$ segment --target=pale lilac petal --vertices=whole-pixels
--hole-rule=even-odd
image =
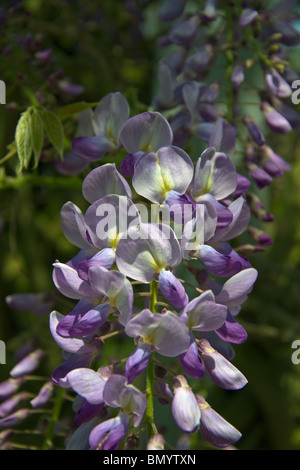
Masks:
[[[94,169],[86,176],[83,182],[82,189],[83,195],[87,201],[91,204],[101,198],[110,194],[114,194],[127,196],[130,198],[132,197],[132,193],[130,188],[128,184],[121,174],[117,170],[115,164],[105,164]]]
[[[103,392],[103,398],[106,404],[111,407],[118,408],[121,406],[121,400],[122,394],[127,385],[127,380],[124,376],[117,374],[112,374],[106,382]]]
[[[111,195],[107,195],[90,205],[85,214],[85,221],[93,244],[100,249],[107,248],[111,248],[116,249],[119,240],[129,227],[136,226],[140,223],[140,215],[137,208],[127,196],[113,194]]]
[[[87,238],[86,231],[87,229],[85,224],[84,217],[80,209],[76,205],[71,202],[66,202],[63,206],[61,210],[61,224],[63,232],[65,236],[71,243],[80,248],[85,248],[90,246]]]
[[[167,311],[166,313],[153,315],[150,311],[146,309],[129,321],[125,330],[128,335],[133,337],[140,336],[143,338],[144,342],[151,345],[162,355],[169,357],[174,357],[186,351],[190,344],[190,337],[188,328],[185,325],[174,313]]]
[[[142,155],[135,164],[134,173],[132,183],[137,193],[149,200],[153,202],[161,203],[165,200],[169,191],[173,190],[182,194],[186,191],[192,179],[194,169],[193,164],[189,156],[180,148],[173,146],[169,146],[158,149],[157,153],[152,152]]]
[[[236,443],[242,436],[240,432],[222,417],[214,410],[211,407],[202,396],[196,395],[197,400],[201,411],[200,432],[205,439],[214,446],[218,447],[223,448],[230,446]]]
[[[230,362],[223,356],[217,351],[213,349],[207,340],[201,340],[198,345],[200,356],[204,363],[206,371],[212,381],[219,386],[227,390],[237,390],[243,388],[248,382],[244,375]]]
[[[95,266],[89,269],[89,275],[91,284],[98,293],[106,296],[109,300],[110,306],[116,308],[119,313],[119,322],[123,325],[125,325],[130,317],[132,312],[133,302],[133,289],[131,284],[122,273],[114,270],[108,271],[104,268],[97,266]]]
[[[175,234],[173,230],[168,226],[164,224],[149,224],[141,223],[139,227],[130,227],[125,237],[119,241],[116,253],[116,263],[120,271],[125,275],[133,279],[143,282],[149,282],[156,278],[161,270],[170,267],[174,267],[181,263],[182,256],[180,246]]]
[[[85,281],[89,281],[89,269],[94,266],[99,266],[104,268],[109,269],[113,266],[115,259],[115,251],[111,248],[104,248],[93,256],[84,260],[78,265],[77,270],[80,277]]]
[[[78,368],[71,371],[67,374],[67,379],[70,385],[76,393],[87,400],[90,404],[95,405],[99,404],[103,402],[103,392],[106,381],[99,373],[92,370],[88,368]]]
[[[105,135],[110,138],[116,143],[118,143],[119,134],[124,124],[129,117],[130,111],[128,103],[124,96],[119,92],[114,92],[106,95],[96,107],[94,111],[93,126],[95,135]]]
[[[227,311],[227,307],[223,305],[216,303],[213,293],[211,291],[207,291],[191,301],[183,310],[180,316],[181,319],[185,321],[188,328],[200,331],[209,331],[218,329],[223,325],[226,319]]]
[[[57,333],[56,329],[59,323],[64,317],[64,316],[53,310],[50,315],[50,322],[49,320],[50,331],[54,340],[57,344],[62,350],[67,351],[71,353],[81,353],[83,354],[89,352],[93,352],[96,347],[91,344],[85,343],[83,340],[74,338],[65,338]]]
[[[48,402],[52,395],[54,390],[54,383],[49,381],[44,384],[36,396],[30,401],[30,404],[34,410],[42,407]]]
[[[240,26],[243,27],[248,26],[248,25],[253,23],[257,17],[258,16],[258,12],[255,10],[248,8],[244,8],[240,16],[239,23]]]
[[[244,301],[248,293],[250,293],[257,278],[258,274],[257,270],[253,268],[248,268],[238,273],[225,282],[220,293],[216,297],[216,302],[225,304],[230,307],[235,306],[241,305]]]
[[[79,299],[85,296],[94,296],[94,292],[88,283],[82,280],[78,275],[77,271],[71,267],[67,265],[62,263],[57,262],[52,265],[54,266],[53,273],[53,280],[55,285],[60,292],[67,297],[74,299]]]
[[[216,152],[214,148],[208,148],[202,154],[196,165],[194,178],[191,187],[191,195],[196,199],[203,194],[208,193],[215,197],[215,199],[220,200],[225,198],[235,191],[237,184],[237,176],[235,166],[226,154],[220,152]]]
[[[157,151],[159,148],[171,145],[173,137],[173,132],[168,122],[163,115],[157,112],[144,112],[128,119],[124,125],[120,133],[119,141],[130,154],[140,151],[146,152]]]
[[[210,243],[219,241],[220,240],[230,240],[242,234],[246,229],[250,221],[251,213],[249,206],[247,202],[243,196],[241,196],[234,200],[228,207],[232,214],[232,220],[230,224],[223,228],[218,228],[214,236],[210,239]]]
[[[192,433],[196,430],[200,423],[201,412],[194,394],[191,389],[188,385],[186,380],[184,376],[176,376],[173,381],[175,390],[174,396],[172,402],[172,414],[176,423],[181,430],[188,433]]]
[[[19,362],[16,364],[10,372],[10,376],[14,378],[16,378],[24,376],[32,373],[39,365],[41,360],[44,356],[44,354],[43,350],[39,349],[37,349],[26,356]]]

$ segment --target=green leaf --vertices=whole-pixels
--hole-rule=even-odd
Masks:
[[[62,118],[67,118],[87,109],[89,109],[98,105],[100,103],[98,102],[89,103],[83,102],[79,102],[77,103],[73,103],[65,106],[59,109],[59,116]]]
[[[31,127],[31,108],[22,113],[17,125],[15,133],[15,139],[20,165],[20,172],[23,169],[27,169],[32,153]]]
[[[37,167],[42,150],[43,146],[44,134],[43,122],[40,115],[38,111],[35,110],[32,115],[31,118],[31,133],[32,145],[34,156],[35,161],[34,164],[34,168],[36,168]]]
[[[51,143],[56,150],[59,154],[61,158],[63,157],[64,145],[64,131],[62,123],[58,115],[51,111],[45,110],[43,112],[43,118],[44,128],[47,135]]]

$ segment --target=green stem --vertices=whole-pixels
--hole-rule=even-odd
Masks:
[[[147,398],[147,406],[146,411],[147,427],[148,441],[155,430],[154,419],[154,406],[153,402],[154,398],[154,368],[152,358],[150,359],[147,370],[146,388]],[[157,292],[158,288],[156,280],[150,283],[150,309],[153,314],[155,314],[156,310]]]
[[[231,79],[233,70],[234,55],[232,50],[230,48],[233,41],[233,36],[232,31],[233,33],[232,14],[232,7],[227,6],[226,11],[226,39],[229,47],[226,51],[227,65],[226,77],[227,81],[227,119],[230,124],[233,119],[233,107],[234,103],[233,90]]]
[[[43,450],[49,450],[53,445],[52,441],[54,433],[55,425],[57,423],[62,407],[64,397],[65,393],[65,389],[63,388],[59,388],[57,393],[56,400],[54,405],[52,414],[47,431],[46,432],[45,439],[43,447]]]
[[[155,280],[150,283],[150,307],[151,312],[155,314],[156,313],[156,309],[157,295],[158,285],[156,281]]]

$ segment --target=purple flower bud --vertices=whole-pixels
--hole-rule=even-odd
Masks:
[[[44,384],[40,390],[37,396],[34,397],[30,402],[31,405],[34,410],[43,406],[48,402],[52,395],[54,388],[54,383],[50,381]]]
[[[261,108],[265,117],[267,123],[272,130],[281,134],[285,134],[290,132],[292,129],[292,127],[288,120],[271,106],[268,102],[263,102],[261,106]]]
[[[216,330],[216,334],[224,341],[235,344],[240,344],[244,343],[247,339],[248,335],[243,326],[236,322],[228,310],[226,320],[220,328]]]
[[[254,180],[258,188],[261,189],[265,187],[266,186],[270,185],[273,179],[272,178],[266,171],[256,165],[252,163],[248,163],[246,166],[251,176]]]
[[[154,386],[154,391],[158,396],[158,400],[162,405],[166,405],[169,404],[173,397],[173,394],[168,384],[167,383],[156,380],[155,379]]]
[[[10,378],[0,383],[0,400],[3,400],[14,394],[22,384],[23,384],[24,380],[21,376],[20,378]]]
[[[202,50],[199,50],[188,57],[186,64],[191,70],[197,73],[200,73],[204,71],[207,67],[212,57],[213,53],[213,49],[211,45],[207,44]]]
[[[0,418],[3,418],[14,412],[19,405],[26,400],[27,400],[30,395],[30,394],[26,392],[22,392],[9,398],[0,404]]]
[[[221,354],[217,350],[213,349],[208,341],[203,339],[197,343],[201,359],[203,360],[207,374],[208,374],[212,381],[222,388],[229,390],[237,390],[243,388],[247,384],[247,380],[243,374]]]
[[[248,234],[249,234],[254,241],[264,246],[268,246],[272,244],[273,242],[272,238],[262,230],[252,226],[249,226],[247,229]]]
[[[248,26],[249,24],[253,23],[258,15],[258,12],[252,9],[248,8],[247,8],[243,10],[239,20],[239,25],[242,27]]]
[[[284,20],[279,17],[280,18],[275,18],[273,24],[274,31],[281,34],[281,37],[280,42],[288,46],[295,46],[300,44],[300,34],[298,30],[289,22],[285,20]]]
[[[196,397],[201,413],[200,431],[202,435],[208,442],[217,447],[224,448],[236,443],[241,437],[241,433],[223,418],[219,414],[213,410],[203,397],[197,394]]]
[[[175,377],[173,381],[174,391],[174,396],[172,402],[172,413],[175,421],[179,428],[185,432],[192,433],[196,430],[200,423],[201,412],[194,394],[188,384],[184,376],[180,375]]]
[[[129,422],[126,414],[123,413],[115,418],[110,419],[96,426],[91,432],[89,437],[89,441],[90,445],[93,450],[116,450],[120,442],[126,435],[128,431],[129,427]]]
[[[233,69],[231,77],[231,82],[234,89],[237,90],[241,86],[244,81],[244,71],[242,66],[238,65],[236,65]]]
[[[172,21],[180,17],[183,13],[185,7],[186,1],[187,0],[166,0],[159,9],[157,13],[158,18],[162,21]]]
[[[128,178],[132,178],[134,174],[134,169],[135,165],[138,160],[143,154],[145,152],[139,151],[138,152],[131,154],[127,155],[123,160],[120,166],[120,172],[124,177]]]
[[[44,355],[44,353],[40,348],[24,357],[19,363],[14,366],[10,373],[10,376],[14,378],[22,377],[31,373],[39,366],[40,362]]]
[[[45,50],[37,52],[36,51],[35,58],[37,59],[41,62],[47,62],[50,58],[52,54],[52,50],[50,49],[45,49]]]
[[[13,427],[19,424],[29,416],[30,416],[30,410],[26,409],[21,409],[11,414],[0,419],[0,430],[1,430]]]
[[[104,403],[96,404],[98,405],[93,405],[88,402],[85,400],[80,408],[77,410],[76,415],[74,421],[75,426],[79,426],[85,423],[89,422],[95,417],[99,417],[103,418],[105,416],[106,412],[106,408]]]
[[[159,287],[161,292],[168,301],[176,308],[180,309],[185,307],[189,300],[184,288],[181,282],[169,271],[163,269],[159,275]]]
[[[265,140],[264,136],[259,126],[257,125],[252,117],[248,115],[244,115],[244,121],[251,136],[254,141],[258,146],[262,146],[264,144]]]
[[[195,341],[192,341],[187,351],[183,354],[179,356],[179,361],[183,371],[191,377],[199,379],[203,378],[205,374],[205,370],[204,365],[199,356],[197,345]]]
[[[82,94],[84,91],[84,87],[78,84],[73,83],[66,81],[60,81],[58,84],[59,87],[62,92],[68,95],[72,96],[76,96]]]
[[[29,311],[34,314],[38,316],[42,315],[46,313],[48,314],[53,304],[54,296],[50,293],[46,292],[44,293],[34,293],[14,294],[7,296],[5,300],[7,304],[10,308],[22,311]]]
[[[147,446],[147,451],[152,450],[164,450],[164,442],[165,444],[164,437],[160,434],[155,434],[150,438],[148,443]]]
[[[199,23],[199,18],[196,16],[192,16],[174,27],[171,31],[169,35],[169,39],[175,44],[181,46],[188,46],[191,42],[195,36],[197,32]]]
[[[265,79],[267,87],[272,94],[273,95],[279,98],[287,98],[291,96],[292,92],[292,90],[290,86],[286,81],[275,68],[272,71],[266,74]]]
[[[127,379],[128,383],[130,383],[147,368],[150,359],[151,353],[151,349],[150,345],[142,344],[131,354],[126,362],[125,371],[125,375]]]
[[[246,177],[242,175],[238,174],[237,175],[237,185],[236,190],[230,195],[235,199],[239,197],[245,193],[250,187],[251,185],[251,181]]]

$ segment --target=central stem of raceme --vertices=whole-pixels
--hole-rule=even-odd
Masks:
[[[154,406],[153,402],[154,398],[154,366],[151,357],[147,369],[147,379],[146,383],[147,403],[146,413],[147,425],[147,429],[148,441],[151,436],[155,430],[154,419]],[[157,293],[158,287],[157,281],[153,280],[150,284],[150,303],[149,308],[154,315],[156,312]]]

